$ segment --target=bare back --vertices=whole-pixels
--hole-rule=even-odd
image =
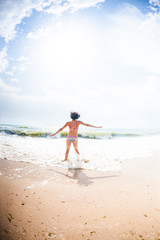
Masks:
[[[73,120],[69,122],[68,121],[69,133],[68,135],[71,136],[78,136],[78,130],[80,123],[80,121]]]

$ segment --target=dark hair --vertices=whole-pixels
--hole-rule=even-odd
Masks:
[[[70,117],[74,120],[78,119],[80,116],[77,112],[71,112],[70,115]]]

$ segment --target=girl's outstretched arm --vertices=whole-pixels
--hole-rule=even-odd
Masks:
[[[68,126],[68,121],[65,125],[56,132],[53,134],[52,134],[48,136],[53,136],[57,134],[62,131],[62,130]]]
[[[83,123],[85,122],[80,121],[80,124],[84,125],[88,127],[98,128],[102,128],[102,126],[94,126],[89,124]]]

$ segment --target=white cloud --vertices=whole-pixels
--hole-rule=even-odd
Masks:
[[[16,78],[11,78],[10,81],[13,82],[18,82],[20,81]]]
[[[3,95],[10,94],[8,95],[13,94],[17,94],[15,93],[19,92],[20,89],[17,87],[11,86],[7,84],[0,78],[0,93]]]
[[[26,65],[22,64],[21,63],[18,67],[18,70],[21,71],[26,71],[27,69]]]
[[[160,0],[149,0],[149,3],[153,5],[158,6],[156,5],[160,6]]]
[[[160,39],[160,15],[156,14],[151,14],[145,15],[142,13],[135,7],[131,5],[127,5],[119,14],[112,15],[110,18],[111,27],[110,25],[106,30],[105,36],[106,40],[106,47],[109,55],[120,62],[128,66],[140,67],[141,68],[148,72],[156,74],[160,74],[159,61],[160,63],[160,47],[159,43]]]
[[[97,4],[105,2],[105,0],[71,0],[67,2],[71,3],[70,4],[70,7],[72,11],[73,12],[77,11],[77,10],[91,7],[100,6]]]
[[[150,6],[151,10],[152,10],[156,12],[157,12],[160,7],[160,0],[149,0],[149,3],[152,5]]]
[[[6,71],[5,74],[11,76],[15,75],[14,74],[14,73],[10,71]]]
[[[53,29],[53,27],[47,27],[45,28],[40,28],[37,30],[33,32],[29,32],[27,35],[27,38],[31,39],[35,39],[36,40],[46,36],[51,33],[51,32]]]
[[[32,12],[34,9],[38,11],[42,11],[43,9],[44,8],[50,5],[52,3],[56,1],[54,0],[48,0],[50,1],[44,0],[27,0],[29,1],[23,0],[17,0],[13,1],[9,0],[3,0],[1,1],[0,2],[0,7],[1,11],[0,20],[1,23],[0,28],[0,36],[5,38],[6,42],[7,42],[15,37],[16,33],[17,33],[16,26],[21,23],[22,19],[26,17],[30,17],[32,14]]]
[[[0,25],[0,36],[4,38],[6,42],[8,42],[15,37],[16,33],[17,33],[16,26],[21,23],[22,19],[26,17],[30,17],[32,15],[32,11],[35,10],[39,11],[43,11],[54,14],[58,14],[58,15],[65,11],[69,9],[73,11],[77,11],[79,9],[96,6],[99,2],[104,2],[104,0],[51,0],[17,0],[13,1],[9,0],[4,0],[0,1],[0,7],[1,11],[0,20],[1,24]]]
[[[98,6],[99,3],[102,3],[106,1],[104,0],[68,0],[64,1],[58,1],[53,5],[52,5],[45,9],[45,12],[54,14],[59,15],[60,15],[64,12],[68,10],[70,10],[72,13],[78,11],[80,9],[82,9],[92,7]]]
[[[17,66],[12,66],[12,72],[18,71],[16,70],[18,69]]]
[[[7,58],[7,49],[5,46],[0,53],[0,73],[4,72],[9,65]]]
[[[23,72],[27,70],[27,65],[29,65],[29,63],[24,64],[26,65],[22,64],[21,64],[14,66],[12,66],[11,70],[12,68],[12,72],[7,72],[7,75],[13,76],[15,72],[19,72],[19,71]]]
[[[30,4],[25,4],[28,2],[26,1],[13,1],[7,0],[5,1],[1,1],[0,3],[1,15],[0,19],[1,23],[0,28],[0,36],[5,38],[6,42],[7,42],[15,37],[16,32],[16,28],[15,30],[17,24],[21,23],[21,20],[25,17],[29,17],[31,14],[32,9],[30,0],[28,3]]]
[[[17,61],[22,62],[27,60],[29,58],[23,57],[25,56],[21,56],[17,58]]]

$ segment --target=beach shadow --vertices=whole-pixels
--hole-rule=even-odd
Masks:
[[[84,172],[82,168],[68,168],[68,172],[72,173],[74,175],[70,176],[68,175],[69,177],[73,179],[77,179],[77,183],[80,185],[84,185],[87,186],[92,184],[94,182],[90,179],[91,178],[87,176],[85,172]]]
[[[94,183],[94,180],[99,179],[103,179],[119,177],[119,175],[118,174],[103,176],[90,177],[85,173],[83,168],[68,168],[66,174],[62,172],[52,169],[48,169],[48,170],[53,171],[59,174],[69,178],[72,179],[77,179],[77,183],[80,185],[82,185],[86,186],[90,185]]]

